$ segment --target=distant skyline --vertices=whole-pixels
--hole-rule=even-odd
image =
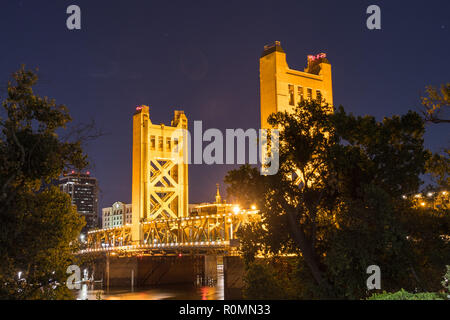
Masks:
[[[334,103],[357,115],[374,115],[379,121],[385,116],[405,113],[411,109],[417,111],[426,85],[438,86],[450,81],[450,40],[450,1],[346,1],[345,5],[337,1],[196,1],[191,3],[183,1],[156,2],[150,1],[23,1],[3,1],[0,16],[0,31],[2,42],[0,65],[0,98],[5,98],[5,88],[11,74],[23,64],[30,69],[39,68],[40,81],[36,88],[36,94],[55,98],[57,103],[67,105],[75,124],[95,120],[99,128],[107,134],[90,143],[86,149],[92,165],[88,170],[98,179],[100,190],[100,210],[116,201],[131,202],[131,170],[132,116],[137,105],[149,105],[151,122],[170,124],[174,110],[184,110],[191,128],[194,120],[203,120],[204,130],[211,128],[259,128],[259,58],[265,45],[280,40],[291,68],[304,70],[307,55],[325,52],[332,66]],[[224,175],[236,165],[189,165],[189,203],[214,201],[217,182],[221,184],[221,193],[225,196]],[[428,125],[424,144],[434,152],[449,145],[449,129],[445,125]],[[82,14],[82,30],[70,31],[66,28],[66,9],[71,3],[80,6]],[[366,9],[372,3],[381,7],[382,30],[369,31],[366,27]]]

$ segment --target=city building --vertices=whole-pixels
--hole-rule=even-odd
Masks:
[[[183,148],[187,143],[187,118],[183,111],[175,111],[170,127],[163,124],[153,124],[150,119],[148,106],[138,106],[133,117],[132,179],[132,205],[133,209],[132,238],[134,243],[140,243],[143,239],[142,229],[139,224],[144,221],[151,221],[157,219],[164,219],[184,217],[188,215],[188,165],[184,158],[187,148]]]
[[[189,212],[191,216],[203,216],[219,214],[226,214],[234,212],[236,210],[240,210],[239,206],[234,204],[229,204],[224,200],[222,200],[219,189],[219,183],[215,186],[217,187],[215,199],[215,202],[211,203],[190,204],[189,207],[190,212]]]
[[[102,208],[102,228],[104,229],[117,227],[125,225],[128,225],[132,223],[132,204],[126,204],[122,202],[116,202],[110,207]]]
[[[77,173],[73,170],[71,173],[65,175],[59,179],[58,184],[62,191],[70,195],[73,205],[75,205],[78,213],[84,217],[86,221],[86,225],[81,232],[85,232],[86,230],[93,229],[98,227],[98,183],[96,178],[91,176],[89,171],[85,173]]]
[[[260,92],[261,114],[261,128],[266,129],[271,129],[266,120],[270,114],[278,112],[291,112],[298,103],[307,99],[309,100],[316,99],[333,106],[331,65],[327,59],[325,53],[321,53],[315,56],[311,55],[307,56],[307,67],[302,71],[292,69],[288,66],[285,53],[279,41],[275,41],[275,44],[264,46],[264,50],[260,59]]]

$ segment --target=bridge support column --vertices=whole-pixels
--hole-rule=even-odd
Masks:
[[[243,298],[242,294],[242,290],[244,286],[243,278],[245,271],[244,264],[242,258],[238,256],[224,256],[223,259],[224,286],[224,297],[226,300],[241,299]]]
[[[199,270],[195,267],[199,266],[202,270],[204,265],[204,260],[202,256],[160,256],[128,257],[121,257],[105,255],[98,258],[94,263],[98,276],[102,278],[107,290],[111,287],[134,288],[152,285],[165,284],[188,283],[194,284]]]
[[[110,263],[109,256],[107,253],[106,257],[105,270],[106,284],[106,288],[107,292],[109,291],[110,279]]]
[[[211,281],[209,280],[217,281],[217,256],[215,255],[205,255],[204,260],[204,276],[206,281]]]

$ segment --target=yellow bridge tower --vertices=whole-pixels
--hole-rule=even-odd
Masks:
[[[304,71],[300,71],[289,68],[286,59],[286,55],[279,41],[275,41],[274,45],[266,45],[260,59],[260,92],[261,114],[261,128],[266,129],[271,129],[270,125],[267,123],[267,119],[270,114],[278,112],[291,112],[298,103],[304,100],[318,99],[323,102],[333,105],[331,65],[323,52],[317,55],[309,55],[307,58],[307,66]]]
[[[143,236],[142,223],[161,219],[174,219],[188,216],[188,165],[184,160],[184,156],[186,141],[187,119],[183,111],[175,111],[173,119],[170,126],[152,124],[150,119],[148,106],[138,106],[133,117],[132,181],[132,225],[131,229],[132,242],[138,244],[142,242]]]

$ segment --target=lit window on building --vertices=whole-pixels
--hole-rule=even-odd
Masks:
[[[298,94],[299,100],[300,102],[304,100],[304,91],[302,86],[299,86],[298,89]]]
[[[288,85],[289,93],[289,104],[293,106],[294,104],[295,106],[294,90],[294,86],[290,84]]]
[[[316,100],[320,102],[322,101],[322,95],[320,90],[316,90]]]
[[[312,90],[313,89],[309,88],[307,90],[307,98],[308,100],[312,100]]]
[[[167,138],[166,141],[166,145],[167,151],[171,151],[171,138]]]

